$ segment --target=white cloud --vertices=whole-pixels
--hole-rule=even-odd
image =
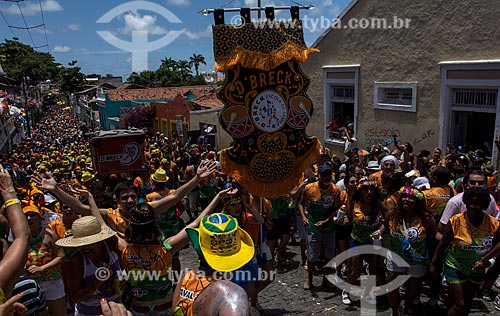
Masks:
[[[133,11],[124,15],[123,18],[125,23],[125,27],[119,30],[120,33],[125,34],[129,34],[133,31],[146,31],[150,33],[155,35],[159,35],[166,34],[167,30],[160,26],[156,25],[156,16],[148,15],[141,16],[137,11]]]
[[[20,2],[22,13],[27,16],[32,15],[41,15],[40,9],[40,5],[38,1]],[[50,12],[63,11],[62,6],[55,0],[46,0],[41,3],[44,12]],[[20,11],[17,4],[13,4],[5,8],[2,8],[3,12],[16,15],[20,15]]]
[[[167,0],[167,4],[169,5],[176,6],[188,6],[190,4],[190,0]]]
[[[72,52],[77,53],[85,53],[89,52],[89,49],[85,48],[78,48],[80,49],[76,49]]]
[[[54,32],[49,29],[44,29],[43,27],[39,27],[37,28],[31,29],[32,32],[43,34],[44,34],[46,30],[47,34],[54,34]]]
[[[55,53],[66,53],[71,51],[71,48],[67,46],[62,45],[58,45],[54,47],[52,51]]]
[[[207,38],[212,37],[212,29],[211,25],[208,25],[205,29],[197,32],[193,32],[186,30],[181,34],[183,34],[187,37],[192,40],[194,40],[202,38]]]
[[[68,30],[73,31],[79,31],[80,29],[80,25],[78,24],[71,24],[67,26]]]

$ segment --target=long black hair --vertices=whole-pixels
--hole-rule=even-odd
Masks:
[[[157,245],[161,243],[161,233],[157,226],[154,210],[148,203],[141,203],[134,207],[131,211],[130,225],[127,228],[125,234],[125,238],[128,243],[143,245]]]

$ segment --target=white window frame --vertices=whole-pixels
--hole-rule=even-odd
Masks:
[[[353,86],[354,88],[354,102],[353,117],[354,131],[356,131],[357,122],[358,102],[359,86],[358,82],[360,64],[356,64],[354,65],[333,65],[323,66],[324,100],[324,120],[323,131],[325,143],[333,145],[344,146],[345,142],[337,139],[332,139],[327,129],[328,124],[332,115],[332,111],[331,106],[332,100],[330,91],[331,87],[336,85]],[[328,78],[328,73],[341,73],[344,72],[354,72],[354,79],[344,79]]]
[[[417,82],[374,82],[374,108],[377,109],[399,111],[412,112],[416,112],[417,96]],[[411,104],[402,104],[384,103],[384,89],[412,89],[412,99]]]
[[[439,148],[445,149],[450,138],[450,133],[452,104],[452,94],[453,88],[473,88],[498,89],[496,114],[500,114],[500,80],[496,79],[447,79],[447,72],[451,70],[496,70],[500,69],[500,60],[473,60],[469,61],[445,61],[437,63],[441,68],[441,81],[440,108],[439,123],[440,129]],[[496,115],[495,130],[493,135],[499,135],[500,131],[500,115]],[[498,151],[496,146],[492,146],[492,161],[497,161]]]

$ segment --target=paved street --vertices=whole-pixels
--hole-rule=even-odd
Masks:
[[[321,283],[321,277],[315,276],[314,284],[315,286],[312,291],[306,291],[301,288],[306,276],[306,272],[300,264],[299,246],[288,246],[291,264],[289,269],[282,273],[277,273],[277,279],[262,292],[259,294],[259,302],[264,310],[262,314],[266,316],[277,315],[361,315],[361,309],[358,302],[355,302],[352,307],[347,307],[341,303],[341,292],[337,288],[332,289],[320,287]],[[498,314],[499,312],[495,310],[493,303],[480,299],[475,299],[472,310],[470,315],[479,315]],[[192,247],[182,250],[181,255],[182,268],[191,268],[196,266],[197,262],[197,258]],[[391,315],[391,311],[387,304],[383,307],[379,304],[376,315]],[[414,315],[438,315],[435,311],[431,312],[428,308],[422,307]],[[423,293],[421,297],[422,303],[427,301],[428,286],[424,285]],[[376,314],[372,312],[371,315]]]

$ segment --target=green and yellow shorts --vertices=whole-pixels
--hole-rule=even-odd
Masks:
[[[445,265],[444,270],[444,275],[446,279],[449,284],[459,284],[467,282],[480,285],[483,281],[485,276],[485,270],[480,270],[470,271],[466,273],[451,267]]]

